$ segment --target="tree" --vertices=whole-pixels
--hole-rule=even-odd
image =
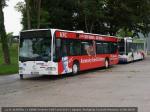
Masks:
[[[41,0],[25,0],[25,4],[24,2],[18,2],[15,7],[15,8],[17,11],[22,13],[23,17],[22,22],[21,22],[23,25],[23,29],[33,29],[40,28],[42,19],[41,20],[41,15],[42,17],[44,13],[45,14],[43,10],[41,10]]]
[[[150,21],[150,2],[149,0],[123,0],[125,1],[119,0],[106,0],[105,15],[107,22],[106,21],[108,28],[109,26],[109,31],[111,35],[116,35],[116,32],[121,29],[124,29],[124,31],[135,32],[132,34],[137,34],[137,32],[144,32],[144,30],[149,32],[147,26]]]
[[[31,22],[30,9],[29,0],[25,0],[26,4],[26,8],[27,20],[27,29],[31,29]]]
[[[70,30],[75,30],[75,26],[76,22],[74,18],[75,18],[76,14],[75,4],[76,0],[54,0],[56,1],[52,0],[46,0],[42,1],[42,7],[43,11],[48,13],[48,15],[47,22],[44,23],[49,23],[42,26],[43,27],[47,27],[48,24],[48,27],[52,28],[56,28]],[[41,15],[41,18],[44,19],[44,16]]]
[[[3,8],[5,5],[5,0],[0,0],[0,34],[2,46],[3,55],[4,59],[4,63],[6,64],[10,64],[11,63],[10,60],[9,50],[8,45],[6,33],[4,23],[4,17]]]
[[[132,32],[134,36],[137,32],[141,32],[145,34],[147,34],[150,30],[150,24],[149,26],[150,20],[150,0],[96,0],[55,0],[26,0],[26,5],[28,1],[28,7],[27,5],[23,8],[22,12],[23,16],[22,23],[24,27],[24,29],[28,29],[27,26],[28,18],[27,13],[29,10],[30,16],[31,27],[32,29],[37,28],[56,28],[70,30],[82,30],[86,32],[88,32],[102,34],[116,35],[119,30],[123,29],[122,31],[128,32]],[[127,35],[130,33],[126,33]]]
[[[89,1],[85,0],[76,0],[76,2],[77,6],[76,4],[77,15],[76,19],[77,29],[81,29],[86,32],[96,33],[101,34],[108,34],[107,29],[105,26],[106,22],[105,23],[106,18],[104,18],[105,6],[105,0],[87,0]]]
[[[39,30],[40,26],[40,22],[41,10],[41,0],[39,0],[38,3],[38,7],[37,20],[37,27]]]

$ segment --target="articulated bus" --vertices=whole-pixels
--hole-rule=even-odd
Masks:
[[[126,37],[123,39],[119,39],[119,62],[121,63],[125,63],[132,62],[138,60],[143,60],[146,54],[146,43],[145,39],[134,39],[130,37]]]
[[[108,68],[111,65],[117,64],[119,60],[118,55],[119,54],[118,50],[117,41],[118,43],[118,38],[114,37],[88,33],[84,33],[80,31],[68,31],[56,29],[35,29],[37,30],[31,30],[23,31],[20,33],[19,62],[19,74],[21,79],[27,74],[32,76],[39,75],[59,75],[69,73],[77,74],[80,71],[87,70],[100,67],[104,67]]]

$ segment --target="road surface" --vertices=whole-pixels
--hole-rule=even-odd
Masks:
[[[12,106],[19,107],[28,107],[28,106],[32,107],[36,106],[45,107],[55,107],[59,106],[64,107],[76,107],[80,106],[88,107],[86,106],[92,107],[90,106],[99,107],[133,107],[138,107],[140,112],[150,112],[150,56],[145,60],[132,63],[128,64],[115,65],[109,69],[98,69],[90,71],[85,72],[75,76],[66,76],[60,77],[48,76],[33,78],[28,78],[24,80],[20,80],[18,75],[0,76],[0,107]]]

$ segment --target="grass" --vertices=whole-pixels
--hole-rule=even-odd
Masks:
[[[19,44],[15,43],[11,45],[13,46],[10,47],[10,54],[11,60],[11,64],[9,65],[4,64],[3,56],[2,53],[2,48],[0,43],[0,75],[6,75],[18,73],[18,45]]]

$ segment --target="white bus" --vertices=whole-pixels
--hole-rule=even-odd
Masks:
[[[19,72],[21,80],[24,76],[28,75],[33,76],[38,75],[36,76],[43,75],[60,75],[64,74],[69,73],[77,74],[80,71],[87,70],[100,67],[104,67],[108,68],[111,65],[117,64],[119,60],[118,55],[118,46],[117,48],[118,39],[117,37],[107,36],[96,34],[86,33],[75,31],[70,31],[55,29],[34,29],[36,30],[31,30],[23,31],[20,33],[19,56]]]
[[[134,39],[130,37],[126,37],[124,38],[119,40],[119,62],[121,63],[125,63],[132,62],[137,60],[141,60],[144,59],[144,58],[146,54],[146,43],[145,39]]]

